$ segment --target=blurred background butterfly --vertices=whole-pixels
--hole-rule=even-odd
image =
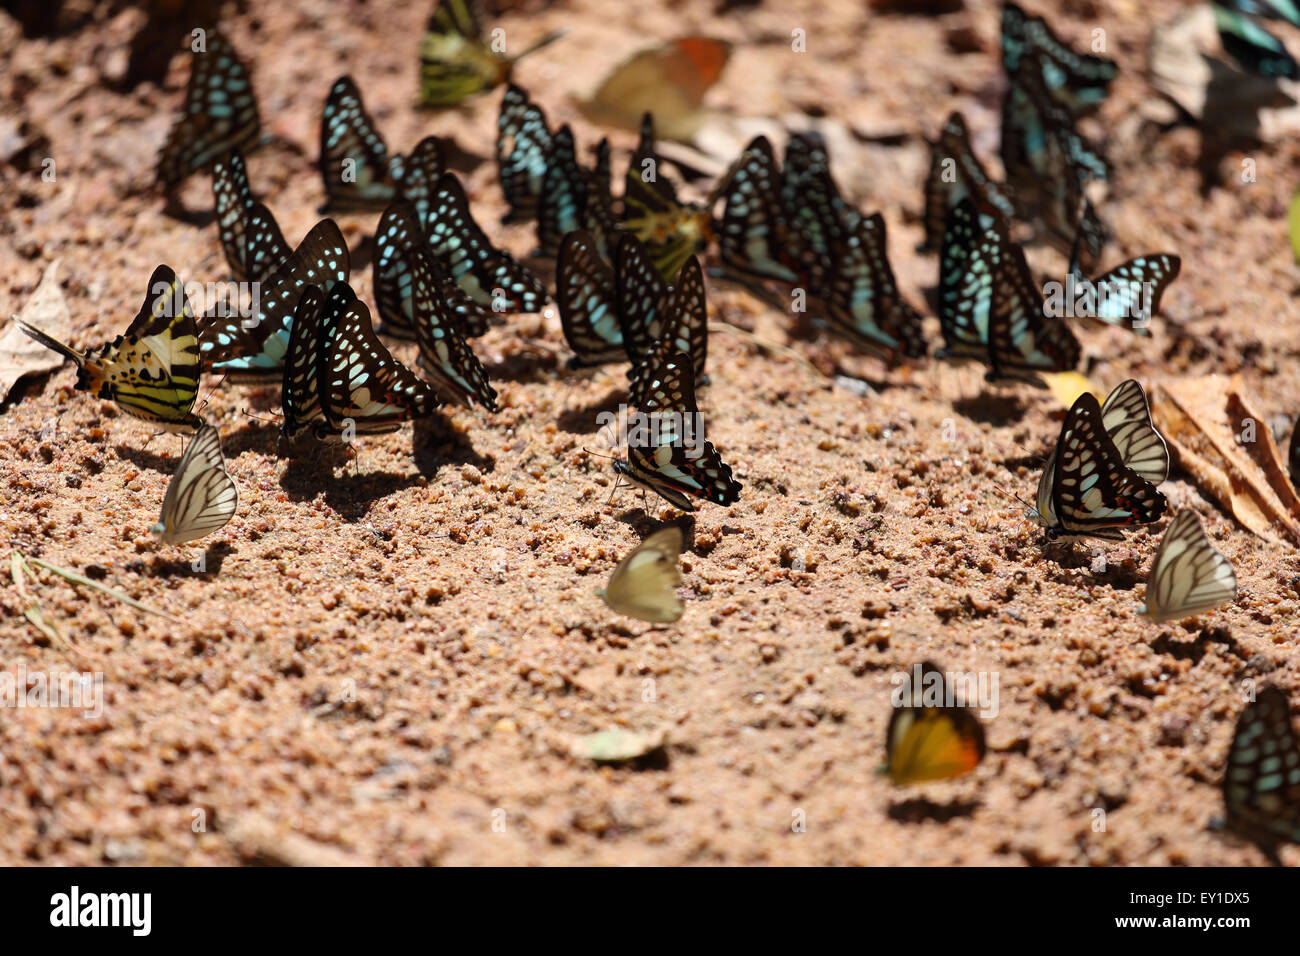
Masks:
[[[476,0],[438,0],[431,15],[421,47],[420,105],[433,108],[453,107],[469,97],[492,89],[508,80],[518,60],[552,43],[563,35],[563,31],[550,32],[515,55],[508,54],[504,29],[493,30],[490,36],[484,37],[482,7]]]
[[[236,513],[238,501],[237,487],[226,471],[218,431],[212,425],[204,425],[189,443],[181,457],[165,496],[159,521],[149,530],[167,544],[176,545],[199,539],[223,527]]]
[[[952,778],[971,772],[985,756],[986,748],[983,726],[974,711],[963,705],[946,703],[954,699],[943,672],[934,664],[928,661],[908,672],[908,685],[894,689],[903,699],[894,706],[887,731],[885,771],[895,783],[900,785]]]
[[[677,525],[671,525],[653,533],[620,561],[605,588],[596,592],[613,611],[651,623],[673,623],[682,616],[684,608],[675,591],[682,581],[679,565],[679,557],[683,544],[683,533]]]
[[[1265,685],[1246,706],[1239,718],[1227,758],[1222,785],[1227,827],[1256,843],[1275,866],[1281,864],[1277,848],[1284,843],[1300,843],[1300,752],[1286,692],[1274,685]]]

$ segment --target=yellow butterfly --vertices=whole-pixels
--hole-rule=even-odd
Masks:
[[[468,97],[491,89],[507,81],[519,59],[553,42],[563,35],[563,31],[550,33],[515,56],[504,55],[504,31],[494,31],[491,45],[484,41],[477,0],[439,0],[430,19],[421,49],[421,85],[420,104],[427,107],[440,108],[455,106]]]
[[[974,770],[984,756],[986,748],[983,727],[975,713],[966,706],[946,705],[951,698],[943,673],[932,663],[926,662],[912,672],[920,677],[907,691],[903,704],[894,708],[887,733],[887,763],[884,769],[896,784],[909,784],[956,777]],[[942,703],[926,705],[925,700],[936,696]]]
[[[606,588],[596,592],[612,610],[651,623],[673,623],[683,615],[684,606],[674,591],[683,581],[677,561],[683,546],[683,536],[679,527],[672,525],[653,533],[621,561],[611,576]]]

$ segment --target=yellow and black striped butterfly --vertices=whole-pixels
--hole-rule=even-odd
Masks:
[[[1042,292],[1033,277],[1021,247],[1011,239],[1005,224],[992,210],[977,209],[969,196],[951,210],[940,259],[938,315],[946,346],[938,353],[941,358],[978,359],[990,366],[986,378],[991,381],[1007,378],[1037,382],[1037,373],[1071,370],[1078,364],[1081,352],[1080,343],[1066,324],[1046,311]]]
[[[429,214],[422,224],[429,243],[445,270],[476,303],[497,313],[538,312],[548,298],[546,287],[532,272],[506,252],[495,247],[473,217],[463,186],[453,173],[443,173],[429,205]]]
[[[726,506],[738,500],[742,487],[711,443],[705,439],[702,421],[695,398],[693,364],[690,356],[684,353],[656,352],[654,360],[646,370],[637,403],[639,414],[628,430],[627,459],[614,461],[614,472],[636,484],[653,491],[683,511],[695,511],[692,497]]]
[[[1112,540],[1122,540],[1122,529],[1158,520],[1167,507],[1167,500],[1154,483],[1129,466],[1107,429],[1101,406],[1090,392],[1083,392],[1066,415],[1058,441],[1039,484],[1034,520],[1046,529],[1050,539],[1089,536]],[[1156,458],[1154,450],[1145,459]]]
[[[705,207],[680,201],[674,186],[663,174],[662,164],[656,152],[653,114],[647,112],[642,119],[639,144],[629,163],[624,185],[622,224],[624,228],[635,233],[645,244],[662,276],[671,279],[690,255],[703,251],[713,236],[712,218]]]
[[[904,785],[951,778],[968,773],[976,768],[985,755],[986,747],[983,726],[973,710],[956,702],[944,675],[935,664],[927,661],[912,670],[919,680],[909,676],[909,687],[896,689],[903,692],[900,700],[895,701],[887,732],[885,770],[895,784]]]
[[[1061,41],[1042,17],[1028,14],[1014,2],[1004,2],[1001,23],[1001,47],[1005,72],[1010,76],[1018,75],[1023,61],[1028,68],[1037,69],[1043,83],[1054,100],[1077,116],[1094,108],[1104,100],[1119,69],[1115,61],[1097,55],[1078,53]]]
[[[925,207],[924,211],[925,241],[918,251],[939,252],[942,248],[943,235],[950,210],[968,196],[973,196],[976,204],[991,207],[1008,222],[1014,217],[1015,208],[1004,187],[988,175],[972,148],[964,117],[960,112],[954,112],[948,118],[937,140],[931,145],[931,163],[925,186]]]
[[[426,242],[415,205],[403,200],[396,200],[385,211],[375,232],[376,250],[373,266],[373,283],[381,325],[379,331],[383,334],[405,339],[417,339],[413,272],[411,266],[415,249],[431,249]],[[465,338],[479,337],[489,329],[489,316],[446,272],[435,258],[434,264],[440,271],[440,309],[445,310],[460,335]]]
[[[304,289],[295,308],[290,346],[283,377],[284,434],[291,439],[309,427],[318,441],[349,440],[352,435],[385,433],[396,430],[403,422],[429,416],[440,404],[432,386],[394,358],[372,329],[369,311],[346,282],[338,282],[324,295],[317,286]]]
[[[564,32],[558,31],[548,34],[516,55],[506,56],[504,30],[489,43],[483,38],[482,17],[477,0],[438,0],[430,18],[421,51],[420,105],[439,109],[454,106],[468,97],[491,89],[507,81],[517,61],[560,38]]]
[[[683,582],[678,561],[683,545],[682,530],[674,524],[653,533],[620,561],[604,589],[598,589],[597,594],[613,611],[650,623],[673,623],[682,617],[684,607],[675,590]]]
[[[144,302],[125,333],[104,346],[82,353],[55,339],[21,319],[16,319],[21,329],[36,341],[74,361],[79,369],[75,388],[118,403],[126,413],[174,433],[193,434],[204,422],[191,411],[197,397],[201,368],[197,323],[180,280],[169,266],[159,265],[150,278]]]
[[[212,172],[215,212],[224,253],[235,281],[259,281],[270,276],[292,253],[274,217],[266,207],[255,200],[251,191],[244,160],[237,149],[213,163]]]
[[[1165,532],[1148,576],[1146,602],[1141,612],[1154,621],[1160,622],[1191,617],[1235,600],[1237,587],[1236,575],[1230,561],[1212,545],[1194,511],[1185,508],[1176,515]]]
[[[1223,791],[1227,827],[1256,843],[1274,864],[1280,865],[1277,849],[1283,843],[1300,843],[1300,747],[1293,727],[1289,703],[1285,692],[1275,685],[1264,685],[1240,715],[1228,754],[1223,777]]]
[[[186,447],[167,490],[162,507],[159,522],[149,530],[167,544],[176,545],[199,539],[223,527],[236,513],[238,501],[237,487],[226,471],[218,431],[214,426],[204,424]]]
[[[331,88],[323,108],[318,163],[327,197],[326,208],[346,210],[365,210],[382,209],[395,198],[403,197],[419,204],[426,203],[444,169],[441,142],[435,137],[425,137],[408,156],[391,153],[364,105],[360,91],[351,77],[346,75],[337,79]]]
[[[290,256],[265,280],[260,283],[256,315],[217,315],[208,317],[200,331],[200,349],[202,357],[212,370],[226,374],[234,381],[251,383],[280,380],[288,347],[294,310],[304,287],[317,284],[327,291],[336,282],[347,282],[350,264],[348,247],[334,220],[324,219],[317,223]]]
[[[256,99],[247,69],[225,37],[215,27],[204,31],[204,49],[192,49],[191,72],[184,105],[163,146],[157,165],[157,180],[170,190],[192,173],[208,165],[231,150],[249,146],[257,140],[261,128]]]
[[[1180,273],[1181,257],[1168,253],[1153,253],[1132,258],[1094,278],[1088,278],[1078,264],[1082,232],[1077,236],[1071,254],[1068,274],[1072,282],[1074,296],[1073,313],[1093,318],[1106,323],[1125,327],[1139,335],[1150,336],[1149,321],[1159,310],[1160,300],[1165,290]]]

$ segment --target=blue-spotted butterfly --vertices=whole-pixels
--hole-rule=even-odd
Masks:
[[[706,294],[702,269],[695,255],[688,258],[670,285],[660,275],[648,251],[634,234],[621,235],[616,249],[614,267],[619,318],[623,332],[622,338],[631,367],[629,374],[633,404],[639,406],[652,368],[658,368],[666,357],[680,353],[690,356],[694,381],[704,383],[707,357],[708,323]]]
[[[624,182],[622,226],[637,235],[646,246],[662,276],[671,279],[690,255],[703,251],[713,236],[712,218],[703,206],[683,202],[678,198],[675,187],[663,174],[662,164],[656,152],[653,114],[646,113],[642,120],[638,147],[630,159]]]
[[[1254,700],[1248,703],[1239,717],[1224,769],[1222,788],[1228,828],[1256,843],[1274,865],[1282,865],[1277,850],[1282,843],[1300,843],[1300,750],[1286,693],[1276,685],[1266,684],[1256,692]]]
[[[1050,539],[1088,536],[1114,540],[1122,539],[1123,529],[1156,521],[1165,512],[1167,500],[1151,481],[1125,462],[1124,456],[1107,430],[1101,406],[1091,392],[1084,392],[1076,400],[1067,414],[1058,441],[1039,484],[1034,520],[1046,529]]]
[[[416,320],[411,263],[417,249],[428,248],[415,205],[403,200],[397,200],[385,209],[375,233],[376,252],[373,264],[373,283],[382,334],[408,339],[416,338]],[[482,336],[489,327],[489,316],[434,259],[440,270],[441,309],[445,309],[463,338]]]
[[[1094,278],[1088,278],[1079,266],[1079,248],[1081,236],[1076,238],[1069,265],[1070,288],[1074,295],[1074,314],[1089,316],[1110,324],[1123,326],[1140,335],[1150,335],[1148,326],[1151,318],[1159,311],[1160,301],[1165,290],[1180,273],[1181,257],[1170,253],[1152,253],[1130,259]]]
[[[837,240],[832,253],[833,269],[828,290],[824,293],[832,328],[869,350],[916,358],[926,355],[927,347],[922,331],[922,317],[902,296],[897,287],[887,254],[885,221],[879,212],[867,217],[859,217],[847,234]]]
[[[553,139],[543,109],[531,101],[526,91],[512,83],[505,89],[499,114],[496,152],[499,180],[509,208],[502,223],[526,222],[535,218],[551,151]]]
[[[1015,208],[1004,187],[989,176],[973,151],[964,117],[957,111],[948,117],[938,139],[931,147],[931,163],[925,186],[925,205],[924,214],[925,240],[919,251],[938,252],[942,247],[943,232],[949,211],[964,198],[971,195],[976,202],[993,208],[1009,222],[1015,214]]]
[[[1043,18],[1028,14],[1015,3],[1007,2],[1003,4],[1001,27],[1001,47],[1005,71],[1010,76],[1017,74],[1023,64],[1038,71],[1041,80],[1053,99],[1077,115],[1096,107],[1105,99],[1119,68],[1114,61],[1097,55],[1077,53],[1058,38]]]
[[[124,412],[171,432],[193,435],[204,422],[192,410],[197,397],[201,368],[196,320],[179,278],[169,266],[159,265],[152,274],[142,306],[124,334],[105,345],[81,353],[20,318],[14,320],[21,330],[44,346],[72,360],[79,367],[75,388],[118,403]]]
[[[199,333],[201,356],[212,371],[226,374],[235,382],[277,381],[281,376],[289,343],[293,314],[303,290],[310,286],[319,286],[326,291],[336,282],[347,282],[350,264],[348,247],[334,220],[326,219],[318,222],[284,263],[267,279],[259,283],[257,316],[218,315],[207,318]]]
[[[806,242],[792,226],[781,199],[781,177],[770,142],[762,135],[751,140],[732,169],[723,191],[725,206],[719,230],[719,247],[724,271],[740,279],[773,280],[792,286],[807,282],[810,256]]]
[[[613,267],[600,255],[595,237],[583,230],[577,230],[564,237],[557,254],[556,276],[556,300],[566,341],[575,354],[568,362],[570,369],[626,360],[623,325],[620,319],[616,276]]]
[[[1300,11],[1291,0],[1230,0],[1211,4],[1217,29],[1224,49],[1241,67],[1264,77],[1294,79],[1300,77],[1300,65],[1278,38],[1250,17],[1255,16],[1289,21],[1292,25],[1300,26]]]
[[[255,143],[261,129],[256,99],[247,69],[223,34],[213,27],[204,32],[204,50],[192,50],[191,72],[184,105],[162,148],[157,165],[157,179],[168,189],[175,187],[192,173],[208,165],[231,150],[247,147]]]
[[[265,206],[253,198],[244,161],[237,149],[213,163],[212,172],[215,211],[222,247],[235,281],[259,281],[267,277],[293,253],[272,214]]]
[[[705,439],[695,396],[691,357],[683,353],[656,353],[656,360],[646,371],[639,398],[637,419],[629,425],[626,460],[615,460],[614,467],[617,474],[655,492],[681,510],[694,511],[693,497],[725,506],[738,500],[742,487],[711,443]]]

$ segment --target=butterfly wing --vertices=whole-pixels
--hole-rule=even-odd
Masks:
[[[498,134],[496,142],[498,173],[503,193],[510,207],[502,223],[523,222],[535,218],[552,146],[552,136],[543,110],[531,101],[523,89],[511,83],[505,91],[498,120]]]
[[[1223,792],[1228,827],[1259,844],[1275,859],[1275,847],[1282,842],[1300,843],[1300,755],[1286,694],[1276,686],[1266,685],[1258,691],[1255,700],[1247,705],[1239,718],[1227,759],[1223,781]]]
[[[350,76],[341,76],[332,86],[323,108],[320,141],[319,166],[329,207],[336,209],[381,209],[395,197],[397,188],[387,147],[365,107],[359,90]]]
[[[1215,22],[1224,50],[1245,69],[1263,77],[1294,79],[1300,76],[1300,65],[1277,37],[1239,10],[1234,10],[1222,3],[1212,3]]]
[[[1180,257],[1172,254],[1149,254],[1131,259],[1092,280],[1084,279],[1086,291],[1092,293],[1094,304],[1089,314],[1104,322],[1126,327],[1139,334],[1150,335],[1147,326],[1151,317],[1159,311],[1160,300],[1165,290],[1179,274],[1181,263]],[[1075,263],[1072,271],[1077,286],[1081,277]]]
[[[497,55],[483,43],[481,26],[482,18],[475,0],[439,0],[430,19],[421,47],[421,74],[420,105],[436,108],[453,106],[470,96],[491,88],[504,80],[509,71],[509,61]]]
[[[921,688],[913,688],[911,700],[893,710],[886,736],[887,771],[894,782],[901,785],[956,777],[974,770],[986,753],[986,744],[982,724],[973,711],[963,706],[925,706]],[[926,661],[922,666],[922,681],[937,679],[945,702],[949,696],[943,673],[934,665]]]
[[[1099,403],[1091,393],[1085,392],[1079,396],[1067,414],[1054,455],[1053,498],[1052,505],[1059,523],[1056,533],[1115,537],[1118,529],[1156,521],[1167,507],[1166,499],[1151,483],[1127,467],[1114,443],[1106,432]]]
[[[626,354],[623,325],[620,319],[617,287],[614,269],[599,256],[593,236],[584,231],[576,231],[567,235],[561,244],[557,257],[556,297],[564,336],[576,355],[570,364],[576,366],[589,366],[625,360]]]
[[[260,129],[260,118],[248,71],[224,35],[213,28],[206,31],[204,51],[192,51],[190,79],[182,112],[171,129],[159,157],[157,175],[159,182],[169,188],[176,186],[191,173],[206,166],[231,150],[248,146],[257,139]]]
[[[1176,515],[1163,536],[1148,578],[1145,613],[1156,622],[1186,618],[1213,609],[1235,600],[1237,583],[1235,573],[1229,560],[1212,545],[1194,511],[1184,509]]]
[[[1154,485],[1160,485],[1168,475],[1170,459],[1166,443],[1153,424],[1146,395],[1138,382],[1131,379],[1122,383],[1111,392],[1102,406],[1102,415],[1104,426],[1120,454],[1126,466]]]
[[[984,360],[988,353],[989,324],[994,286],[1003,250],[996,234],[982,230],[974,203],[968,196],[951,209],[944,232],[939,268],[938,297],[938,316],[945,344],[938,356],[945,358]]]
[[[925,207],[924,212],[925,240],[919,251],[926,252],[941,251],[944,230],[950,210],[969,195],[978,204],[993,208],[1008,222],[1014,215],[1016,209],[1002,186],[991,179],[973,151],[963,115],[955,111],[949,117],[931,151],[931,163],[925,186]]]
[[[921,327],[921,316],[900,296],[887,256],[885,223],[880,213],[867,217],[861,217],[847,236],[835,239],[834,268],[827,302],[833,327],[872,350],[917,357],[925,355],[926,346]]]
[[[561,239],[568,233],[583,227],[588,188],[587,173],[577,163],[574,139],[570,128],[566,123],[554,136],[540,195],[537,214],[537,234],[541,256],[550,258],[556,256]]]
[[[673,525],[654,532],[621,561],[611,576],[605,589],[598,593],[608,606],[616,612],[650,623],[673,623],[682,616],[684,606],[674,591],[682,582],[678,559],[683,545],[681,529]]]
[[[167,544],[178,545],[201,538],[223,527],[235,514],[238,501],[237,487],[226,471],[217,429],[209,424],[200,428],[183,453],[165,496],[159,522],[150,530]]]
[[[318,286],[308,286],[303,289],[294,313],[282,377],[282,435],[292,442],[309,427],[325,421],[320,399],[320,360],[324,342],[331,338],[343,312],[355,296],[348,283],[336,283],[330,292],[327,303],[325,294]]]
[[[388,206],[381,217],[375,233],[376,250],[372,275],[378,315],[382,324],[379,330],[384,334],[408,339],[414,336],[414,317],[412,299],[412,276],[410,263],[415,247],[426,244],[415,205],[399,199]]]
[[[1114,60],[1091,54],[1080,54],[1061,41],[1042,17],[1029,15],[1015,3],[1004,3],[1002,18],[1001,43],[1004,66],[1008,75],[1017,74],[1024,62],[1027,68],[1037,68],[1054,100],[1077,115],[1096,107],[1108,94],[1110,84],[1117,75],[1118,67]]]
[[[441,139],[430,135],[421,140],[401,164],[402,174],[396,188],[400,198],[411,203],[415,209],[418,221],[422,223],[429,217],[434,196],[440,179],[446,168]]]
[[[757,136],[749,143],[735,167],[724,191],[725,205],[720,231],[719,244],[724,267],[737,275],[776,280],[787,284],[798,284],[805,281],[803,243],[789,222],[778,191],[780,176],[770,143],[764,136]]]
[[[444,294],[445,278],[436,258],[427,246],[421,245],[413,249],[410,262],[415,333],[419,346],[421,367],[432,380],[440,395],[467,408],[476,401],[491,411],[496,410],[496,393],[489,383],[483,366],[461,333],[459,318],[451,308]]]

